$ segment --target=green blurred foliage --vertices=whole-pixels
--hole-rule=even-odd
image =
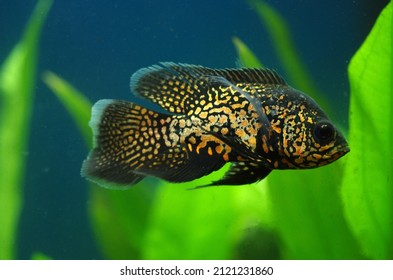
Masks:
[[[351,92],[350,113],[349,121],[350,125],[349,138],[352,150],[348,157],[343,184],[342,193],[346,217],[364,252],[368,258],[377,259],[393,259],[393,183],[392,179],[393,169],[393,81],[393,7],[391,1],[380,15],[375,25],[364,43],[352,59],[349,66],[349,76]]]
[[[221,170],[209,176],[190,182],[182,184],[170,184],[162,182],[157,191],[150,217],[150,221],[144,247],[145,254],[143,257],[149,259],[229,259],[233,257],[235,247],[242,239],[247,229],[265,226],[271,221],[268,206],[268,202],[265,198],[266,189],[255,186],[244,187],[214,187],[196,190],[187,190],[196,186],[206,184],[222,176],[225,170]],[[265,258],[270,256],[260,256]]]
[[[262,68],[263,66],[261,62],[259,60],[248,47],[246,44],[237,37],[233,37],[232,40],[238,55],[239,61],[243,67],[244,66],[245,66],[253,68]]]
[[[29,136],[30,119],[32,107],[34,99],[34,90],[36,79],[36,71],[38,44],[42,26],[52,3],[50,0],[41,0],[38,3],[20,41],[14,48],[10,54],[3,63],[0,72],[0,175],[0,259],[14,259],[15,257],[17,230],[19,223],[19,216],[22,208],[23,200],[23,191],[22,187],[23,183],[25,164],[25,158]]]
[[[75,123],[83,137],[85,141],[86,145],[90,147],[90,143],[92,142],[92,132],[88,125],[91,115],[90,110],[92,106],[90,101],[80,92],[76,89],[70,84],[55,74],[49,71],[48,71],[43,74],[43,79],[44,83],[48,86],[61,102],[65,107],[72,115],[75,120]]]
[[[343,164],[339,161],[328,166],[312,170],[292,171],[275,171],[267,178],[269,197],[273,206],[273,211],[276,229],[282,241],[283,257],[287,259],[357,259],[361,258],[357,243],[348,227],[343,215],[343,206],[339,195],[343,170]]]
[[[41,252],[34,252],[31,257],[32,260],[51,260],[52,258]]]

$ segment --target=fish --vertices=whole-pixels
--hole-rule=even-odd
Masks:
[[[230,167],[221,179],[199,187],[229,185],[244,185],[257,182],[265,178],[274,169],[303,169],[316,168],[334,162],[350,151],[348,144],[343,135],[314,100],[304,93],[288,85],[276,71],[265,68],[232,68],[215,69],[197,65],[168,62],[162,62],[155,65],[140,69],[131,76],[130,87],[134,97],[133,101],[106,99],[100,100],[93,105],[91,119],[89,124],[93,132],[93,148],[82,165],[81,175],[86,178],[106,188],[124,189],[129,188],[148,176],[159,178],[169,182],[188,182],[209,174],[230,162]]]

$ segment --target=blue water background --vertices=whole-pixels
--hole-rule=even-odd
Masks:
[[[140,68],[162,61],[186,62],[219,68],[236,66],[236,53],[231,41],[232,36],[238,36],[248,44],[268,67],[283,72],[267,33],[253,9],[244,1],[179,0],[153,1],[123,1],[55,0],[43,30],[40,52],[38,78],[29,145],[26,155],[25,203],[21,219],[18,247],[18,258],[29,259],[33,252],[40,251],[56,259],[103,259],[94,240],[86,210],[88,205],[87,184],[79,175],[81,163],[86,156],[87,150],[70,117],[60,103],[41,81],[40,76],[44,70],[54,71],[82,91],[93,102],[103,98],[130,99],[129,82],[130,75]],[[280,11],[289,24],[300,55],[321,90],[329,94],[328,98],[337,114],[336,121],[345,127],[348,102],[349,86],[347,80],[347,66],[350,59],[369,31],[377,15],[386,2],[369,0],[357,1],[314,1],[289,0],[285,1],[267,1]],[[4,59],[19,38],[36,1],[27,0],[21,1],[1,0],[0,5],[0,62]]]

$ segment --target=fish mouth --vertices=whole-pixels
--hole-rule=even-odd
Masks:
[[[348,153],[349,151],[350,153],[350,149],[348,145],[344,146],[346,147],[342,147],[341,152],[344,154]]]
[[[340,158],[349,152],[350,152],[350,148],[349,148],[348,144],[344,144],[346,145],[342,145],[336,146],[331,149],[326,153],[323,156],[323,158],[330,162],[332,162]]]

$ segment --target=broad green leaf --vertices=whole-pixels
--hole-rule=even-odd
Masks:
[[[162,183],[158,190],[151,211],[146,237],[144,241],[144,258],[149,259],[232,259],[236,254],[236,246],[244,236],[248,229],[257,226],[268,226],[271,221],[271,217],[268,211],[268,202],[265,195],[266,189],[263,185],[210,187],[196,190],[187,190],[196,186],[207,184],[213,179],[222,177],[226,168],[205,177],[185,184],[176,184]]]
[[[277,230],[283,243],[284,257],[288,259],[357,259],[361,257],[359,251],[358,246],[343,216],[343,207],[339,196],[342,174],[342,162],[337,162],[328,166],[310,170],[295,170],[273,171],[268,178],[268,191],[272,207],[272,211]]]
[[[23,203],[22,190],[24,172],[32,106],[34,98],[34,90],[36,79],[36,67],[38,46],[41,29],[51,5],[52,1],[48,0],[40,0],[37,5],[20,41],[14,48],[3,64],[0,71],[0,175],[0,251],[0,259],[11,259],[15,258],[15,248],[16,244],[17,230],[21,208]]]
[[[237,37],[232,37],[232,41],[236,49],[238,56],[239,59],[242,65],[243,66],[255,68],[262,68],[263,66],[262,64],[253,52],[249,49],[247,45]]]
[[[287,74],[292,85],[296,88],[306,93],[316,100],[325,110],[329,111],[328,104],[325,97],[320,92],[315,85],[315,84],[305,65],[299,56],[291,36],[290,29],[284,18],[271,6],[263,0],[249,0],[250,5],[255,8],[256,11],[262,22],[266,28],[272,41],[279,59]]]
[[[375,259],[393,259],[393,183],[392,179],[393,169],[393,86],[392,82],[393,72],[393,27],[392,3],[390,2],[380,15],[372,30],[365,41],[352,59],[348,68],[349,73],[351,93],[350,106],[350,122],[349,141],[351,149],[348,159],[342,190],[346,216],[367,257]]]

